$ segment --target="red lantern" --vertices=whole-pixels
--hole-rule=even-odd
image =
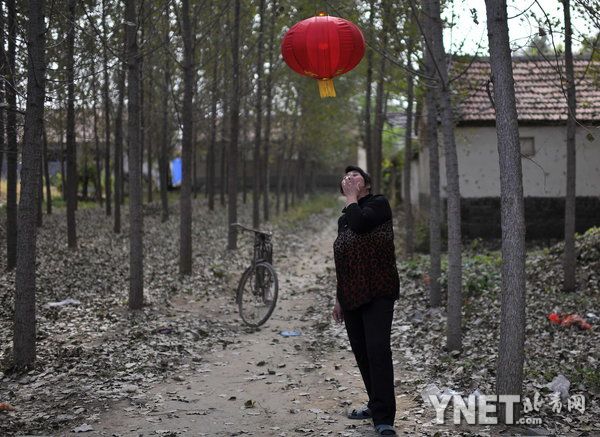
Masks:
[[[317,79],[321,97],[335,97],[335,90],[332,78],[348,72],[358,65],[365,52],[365,42],[361,31],[356,25],[342,18],[328,16],[324,13],[319,13],[319,15],[302,21],[291,27],[284,37],[281,46],[281,53],[288,66],[297,73]]]

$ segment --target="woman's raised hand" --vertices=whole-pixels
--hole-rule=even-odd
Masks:
[[[360,190],[360,180],[356,178],[353,178],[346,176],[342,180],[342,188],[346,197],[356,197]]]

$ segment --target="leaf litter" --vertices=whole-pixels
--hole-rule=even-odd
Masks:
[[[210,372],[203,362],[204,353],[238,343],[239,336],[252,331],[238,324],[233,291],[248,258],[251,238],[240,238],[240,249],[234,253],[224,251],[226,234],[224,213],[207,214],[200,206],[194,220],[194,274],[186,279],[178,277],[178,221],[175,214],[167,224],[160,223],[159,212],[146,211],[145,232],[145,251],[145,308],[136,314],[126,310],[128,252],[127,225],[121,235],[113,235],[110,222],[99,210],[78,210],[80,246],[76,254],[56,242],[65,240],[64,217],[47,217],[39,238],[38,277],[38,360],[34,369],[25,374],[0,373],[1,401],[12,407],[0,413],[0,433],[49,431],[92,424],[106,405],[125,398],[149,408],[161,398],[149,399],[143,395],[150,386],[173,377],[179,371]],[[420,398],[427,387],[437,393],[494,393],[499,321],[499,267],[497,251],[481,254],[480,248],[465,251],[463,328],[463,352],[448,354],[445,350],[445,312],[427,307],[427,258],[398,262],[402,284],[392,332],[392,342],[396,372],[396,395],[412,400],[410,409],[398,412],[398,419],[411,435],[490,435],[489,427],[463,428],[433,424],[434,413]],[[528,277],[526,354],[524,395],[532,397],[536,390],[549,397],[552,384],[559,375],[567,380],[569,393],[583,393],[587,400],[585,413],[539,411],[544,430],[560,435],[600,433],[598,400],[600,381],[598,374],[599,346],[597,320],[590,331],[566,330],[549,324],[546,315],[553,311],[596,315],[599,309],[600,232],[594,231],[577,238],[579,292],[567,295],[560,291],[562,245],[529,252],[527,260]],[[315,371],[314,365],[332,349],[350,349],[344,329],[332,323],[329,312],[334,300],[335,272],[328,267],[325,274],[312,277],[314,305],[299,315],[298,320],[310,321],[313,329],[303,333],[304,342],[293,346],[313,356],[304,368],[288,369],[286,390],[299,388],[293,377]],[[6,368],[10,358],[13,274],[1,276],[0,306],[0,359]],[[275,243],[287,246],[274,248],[282,258],[296,256],[306,247],[295,228],[282,225]],[[324,427],[297,426],[296,433],[326,432],[331,414],[313,407],[309,411],[321,417]],[[202,314],[202,304],[226,295],[231,298],[214,313]],[[317,232],[330,217],[312,217],[301,225]],[[348,389],[334,377],[324,374],[322,382],[342,394]],[[45,308],[42,304],[66,299],[80,300],[80,304]],[[361,429],[352,423],[342,435],[360,435]],[[257,367],[271,365],[283,370],[287,363],[263,363]],[[290,296],[303,292],[288,283]],[[177,301],[192,302],[183,312]],[[353,401],[345,399],[338,404],[345,408]],[[299,408],[289,408],[289,414],[299,414]],[[311,393],[302,392],[297,395],[311,399]],[[204,410],[185,414],[209,414]]]

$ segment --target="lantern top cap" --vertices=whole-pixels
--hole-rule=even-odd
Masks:
[[[319,11],[317,14],[317,16],[328,16],[327,12],[323,11]]]

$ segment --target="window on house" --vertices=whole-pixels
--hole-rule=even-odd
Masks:
[[[520,140],[521,149],[521,153],[522,157],[530,157],[534,155],[535,153],[534,141],[534,137],[521,137]]]

